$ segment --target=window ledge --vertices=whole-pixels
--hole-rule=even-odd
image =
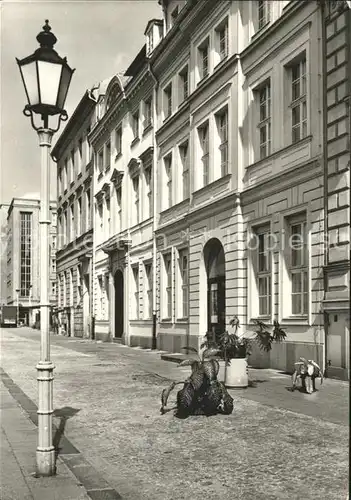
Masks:
[[[152,123],[151,123],[145,127],[143,131],[143,137],[150,131],[151,131],[153,127]]]
[[[251,38],[252,40],[256,40],[259,36],[267,30],[271,23],[271,21],[267,21],[266,23],[253,34]]]
[[[70,186],[71,189],[74,185],[74,181],[71,181]]]
[[[105,168],[105,173],[108,173],[110,171],[111,167],[110,164],[109,166]]]
[[[80,179],[82,176],[82,172],[80,171],[77,176],[77,179]]]
[[[103,176],[103,172],[100,172],[97,179],[99,182]]]
[[[210,75],[209,71],[208,74],[200,79],[197,84],[197,86],[198,88],[208,80],[210,76]]]
[[[170,318],[162,318],[161,321],[161,323],[172,323],[172,319]]]
[[[131,143],[131,147],[133,147],[140,142],[140,138],[139,137],[135,137]]]
[[[292,316],[281,319],[280,324],[283,326],[287,325],[296,326],[301,325],[305,326],[309,326],[309,321],[307,315],[305,316]]]
[[[187,323],[189,322],[189,318],[187,317],[183,317],[185,318],[177,318],[176,321],[178,323],[183,323],[181,324]]]
[[[122,152],[118,152],[115,157],[115,161],[116,161],[122,157]]]
[[[222,64],[226,64],[225,63],[228,59],[228,54],[226,55],[221,59],[220,60],[214,67],[214,71],[218,71],[216,70],[219,69]]]

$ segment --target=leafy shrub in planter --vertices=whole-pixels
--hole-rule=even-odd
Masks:
[[[273,342],[281,342],[286,338],[286,334],[284,330],[277,321],[274,321],[272,333],[269,331],[269,327],[260,320],[254,320],[256,328],[254,332],[254,337],[247,337],[238,334],[238,330],[240,327],[239,317],[235,316],[229,322],[230,326],[235,330],[232,334],[227,331],[220,335],[218,341],[214,341],[209,337],[212,335],[209,331],[206,335],[206,339],[200,348],[210,348],[218,350],[218,356],[226,362],[226,364],[230,364],[231,359],[248,357],[251,354],[253,342],[257,343],[260,349],[269,352],[272,348]]]

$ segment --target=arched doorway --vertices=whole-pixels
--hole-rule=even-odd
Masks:
[[[207,331],[213,334],[212,340],[218,340],[218,336],[225,331],[225,259],[223,246],[217,238],[213,238],[206,243],[203,252],[207,278]]]
[[[118,338],[122,337],[124,330],[124,279],[123,274],[121,270],[117,270],[114,277],[115,299],[115,326],[114,337]]]

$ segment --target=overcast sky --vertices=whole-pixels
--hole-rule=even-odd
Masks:
[[[60,56],[66,56],[70,66],[76,68],[71,84],[66,103],[66,108],[70,116],[86,89],[92,87],[94,83],[126,70],[145,42],[144,31],[148,20],[162,17],[162,12],[157,0],[77,1],[4,1],[0,2],[1,24],[1,173],[0,203],[9,203],[13,197],[19,197],[40,192],[40,152],[37,135],[30,125],[30,120],[22,114],[26,99],[15,56],[20,59],[29,55],[39,46],[35,36],[41,31],[45,19],[49,19],[50,25],[58,40],[55,47]],[[54,137],[53,145],[59,136],[59,131]]]

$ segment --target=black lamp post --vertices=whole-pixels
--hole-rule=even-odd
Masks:
[[[43,28],[36,38],[40,46],[32,55],[20,60],[16,59],[18,63],[28,102],[23,111],[26,116],[30,116],[32,126],[38,133],[41,152],[41,185],[40,208],[40,314],[41,348],[40,360],[36,367],[38,372],[38,445],[36,454],[37,460],[37,471],[39,475],[52,475],[56,473],[55,460],[55,452],[52,435],[53,393],[53,374],[54,366],[50,359],[49,317],[50,312],[49,289],[49,237],[50,215],[50,152],[52,137],[59,128],[62,121],[66,121],[68,116],[64,108],[66,98],[72,75],[74,71],[68,66],[66,58],[61,58],[53,48],[57,40],[52,32],[47,19]],[[49,128],[49,117],[58,115],[57,128]],[[43,122],[42,126],[37,126],[34,119],[35,115],[40,115]]]

